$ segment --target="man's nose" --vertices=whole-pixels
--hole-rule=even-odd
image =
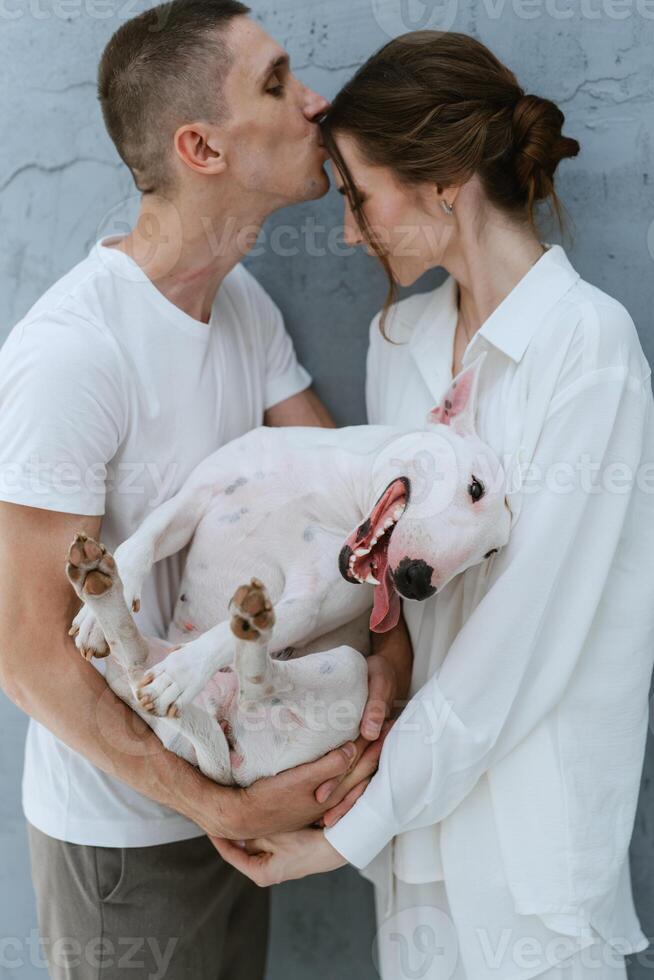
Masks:
[[[304,91],[303,112],[308,121],[317,123],[320,118],[328,109],[330,105],[329,101],[305,86]]]
[[[417,560],[406,557],[400,563],[394,574],[394,580],[398,592],[406,598],[417,600],[424,600],[435,593],[436,589],[431,583],[433,568],[422,559]]]

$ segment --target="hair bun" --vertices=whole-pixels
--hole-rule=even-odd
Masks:
[[[562,159],[576,156],[581,148],[576,140],[562,135],[562,129],[565,119],[563,112],[551,101],[532,94],[521,94],[514,107],[512,122],[517,177],[521,186],[527,190],[531,201],[547,197],[552,191],[555,170]]]

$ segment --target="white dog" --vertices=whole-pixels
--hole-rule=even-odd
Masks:
[[[476,387],[483,355],[456,378],[423,432],[407,432],[375,425],[341,429],[259,428],[223,447],[199,465],[176,496],[151,513],[137,532],[117,549],[114,560],[102,546],[80,534],[69,548],[67,575],[84,604],[70,630],[86,657],[111,655],[105,676],[111,688],[149,722],[165,744],[218,782],[246,786],[257,779],[315,759],[356,736],[367,693],[368,617],[373,631],[390,630],[400,618],[401,598],[424,601],[458,574],[507,544],[510,522],[504,472],[493,450],[479,439],[474,426]],[[141,636],[129,610],[138,608],[142,585],[155,563],[191,542],[168,642]]]

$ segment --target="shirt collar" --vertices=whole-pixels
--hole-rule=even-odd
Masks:
[[[531,341],[553,307],[580,277],[571,264],[563,248],[557,244],[548,246],[547,250],[528,271],[475,333],[466,349],[463,360],[467,361],[477,349],[482,338],[517,363],[521,360]],[[451,378],[451,358],[457,318],[458,285],[451,274],[440,287],[436,289],[411,331],[409,344],[412,356],[433,395],[438,398]]]

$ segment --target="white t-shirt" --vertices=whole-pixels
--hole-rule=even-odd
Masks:
[[[264,410],[308,387],[312,379],[298,363],[279,310],[250,273],[238,265],[225,279],[218,292],[208,324],[197,321],[169,302],[126,254],[100,241],[84,260],[48,290],[10,334],[0,353],[0,500],[66,513],[103,516],[102,541],[112,550],[132,533],[150,511],[177,492],[195,466],[220,446],[263,423]],[[69,842],[99,846],[146,846],[199,836],[198,826],[100,771],[35,721],[29,722],[23,782],[23,807],[26,818],[45,834]],[[144,590],[138,622],[144,633],[164,636],[176,601],[183,555],[158,563]],[[101,673],[105,662],[94,661]]]

